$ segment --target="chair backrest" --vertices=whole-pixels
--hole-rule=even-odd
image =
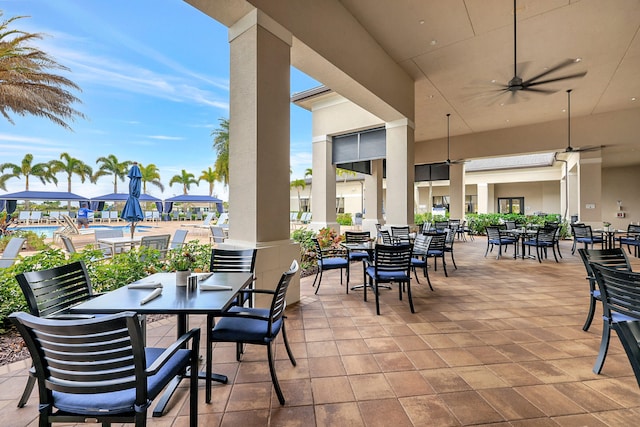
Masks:
[[[546,227],[539,228],[536,232],[536,242],[539,244],[550,244],[554,242],[556,234],[557,227],[553,226],[544,226]]]
[[[627,229],[627,233],[630,234],[636,234],[640,235],[640,225],[636,224],[629,224]]]
[[[595,282],[595,275],[591,267],[591,263],[597,263],[606,267],[628,271],[632,271],[632,267],[628,258],[625,252],[622,248],[604,249],[585,249],[579,248],[578,252],[583,262],[589,279]]]
[[[392,245],[393,243],[389,230],[382,230],[382,228],[379,232],[382,239],[383,244],[386,245]]]
[[[226,238],[226,236],[224,230],[221,226],[217,225],[212,225],[210,227],[212,238],[214,243],[223,243]]]
[[[0,268],[7,268],[15,263],[20,250],[26,239],[18,237],[12,237],[7,244],[0,258]]]
[[[430,235],[431,238],[429,244],[428,250],[431,251],[443,251],[445,248],[446,244],[446,240],[447,234],[445,233],[437,233]]]
[[[71,234],[79,234],[79,230],[75,222],[71,217],[70,215],[66,214],[61,214],[61,219],[62,217],[65,226],[66,232],[70,233]]]
[[[71,239],[67,236],[62,235],[60,237],[63,243],[66,250],[69,254],[76,253],[76,250],[74,245]]]
[[[437,221],[434,223],[434,227],[436,231],[444,231],[445,228],[448,228],[449,222],[447,221]]]
[[[228,222],[228,213],[224,212],[222,213],[221,213],[216,222],[216,225],[220,226]]]
[[[31,212],[29,211],[20,211],[18,217],[18,221],[24,222],[28,222],[30,218],[31,214]]]
[[[571,224],[572,232],[574,236],[574,238],[591,238],[592,236],[592,231],[591,226],[590,226],[583,224]]]
[[[182,229],[177,229],[174,234],[170,245],[170,249],[172,249],[180,247],[185,243],[188,230]]]
[[[370,237],[370,232],[368,231],[345,231],[345,242],[348,243],[358,243],[365,242],[369,241]]]
[[[298,270],[299,269],[298,262],[294,259],[288,271],[284,272],[281,277],[275,290],[270,308],[270,312],[268,326],[268,336],[273,338],[274,334],[273,325],[281,320],[284,315],[284,313],[286,306],[286,295],[290,282]]]
[[[410,231],[409,226],[391,226],[391,235],[396,242],[401,243],[409,243],[410,241],[409,235]]]
[[[33,221],[40,221],[42,218],[42,212],[40,211],[32,211],[31,213],[30,220]]]
[[[507,230],[509,230],[516,229],[517,227],[516,221],[514,220],[508,220],[504,223],[505,225]]]
[[[136,405],[147,407],[147,379],[145,361],[144,342],[140,324],[134,312],[127,312],[92,319],[78,320],[56,320],[41,318],[23,312],[11,314],[10,319],[16,326],[26,343],[31,355],[40,390],[40,406],[50,405],[77,414],[77,410],[65,408],[62,399],[65,394],[92,395],[130,389],[136,389]]]
[[[215,213],[213,212],[208,212],[206,216],[203,221],[203,225],[210,225],[211,221],[214,219],[215,215]]]
[[[381,273],[394,271],[395,272],[406,270],[406,274],[409,275],[411,266],[412,245],[408,244],[402,244],[398,245],[376,245],[375,250],[375,273],[377,277]]]
[[[427,254],[432,235],[418,234],[414,241],[414,254],[425,255]]]
[[[24,272],[17,275],[16,279],[24,295],[31,314],[41,317],[47,317],[66,312],[69,308],[91,298],[93,294],[89,275],[83,260],[40,271]]]
[[[591,262],[591,265],[601,292],[603,305],[603,316],[610,318],[611,313],[615,312],[636,320],[640,320],[640,273],[607,267],[601,264]]]
[[[245,272],[254,273],[257,251],[256,249],[225,249],[213,248],[211,253],[210,270],[212,272]]]
[[[445,245],[450,248],[454,245],[456,231],[452,228],[448,228],[444,230],[445,232]]]
[[[140,243],[140,247],[145,247],[157,250],[161,253],[161,257],[164,257],[169,247],[169,242],[171,237],[170,233],[165,235],[143,236]]]
[[[488,240],[494,241],[495,240],[496,241],[500,239],[500,233],[501,227],[499,226],[486,226],[485,228]]]

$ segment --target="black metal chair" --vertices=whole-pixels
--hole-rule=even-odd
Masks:
[[[114,423],[120,424],[134,422],[138,427],[146,426],[147,411],[151,403],[176,375],[185,373],[188,369],[192,372],[189,391],[190,395],[190,427],[197,427],[198,401],[198,354],[200,329],[192,329],[167,348],[145,348],[140,321],[135,313],[127,312],[85,320],[56,320],[43,318],[20,312],[11,315],[10,320],[14,323],[27,345],[35,368],[39,393],[39,426],[49,426],[53,423],[82,424],[88,421],[108,426]],[[182,348],[191,341],[191,349]]]
[[[345,231],[345,243],[365,243],[370,241],[370,231]],[[369,259],[369,252],[365,250],[355,250],[349,249],[347,252],[349,261],[364,261],[365,259]],[[364,262],[363,264],[363,275],[364,273]],[[365,279],[366,282],[366,276]]]
[[[394,243],[395,242],[390,233],[389,230],[380,230],[379,233],[383,244],[386,245],[393,245]]]
[[[342,273],[342,269],[346,270],[346,293],[348,293],[349,287],[349,279],[350,271],[349,267],[350,263],[346,251],[342,248],[337,248],[331,247],[322,249],[319,242],[316,238],[315,240],[315,244],[317,264],[317,271],[312,286],[316,287],[315,294],[317,294],[321,284],[323,271],[330,270],[340,269],[340,283],[343,284]]]
[[[429,244],[429,247],[427,253],[427,258],[433,258],[434,262],[434,271],[437,271],[437,260],[439,257],[442,261],[442,264],[445,276],[448,277],[448,273],[447,273],[445,256],[446,252],[446,239],[447,235],[445,231],[442,233],[432,233],[428,235],[431,237]]]
[[[373,290],[376,300],[376,313],[380,315],[379,300],[379,292],[378,287],[379,283],[390,283],[394,282],[399,283],[399,299],[402,301],[403,285],[406,284],[407,293],[409,301],[411,312],[415,312],[412,299],[410,286],[411,272],[412,245],[408,244],[402,245],[376,245],[374,255],[374,261],[364,261],[367,263],[366,274],[369,279],[369,285]],[[367,286],[364,286],[364,300],[367,301]]]
[[[88,272],[83,261],[78,261],[69,264],[41,271],[25,272],[17,275],[16,279],[24,295],[29,310],[32,315],[45,318],[72,319],[84,319],[94,317],[90,315],[70,314],[69,309],[74,306],[93,297],[93,292]],[[19,400],[18,407],[25,406],[36,382],[33,370],[31,370],[23,394]]]
[[[632,367],[639,387],[640,387],[640,321],[622,321],[613,324],[613,327],[617,334],[624,348]]]
[[[257,251],[255,248],[247,249],[225,249],[213,248],[211,253],[210,268],[210,272],[247,273],[254,274]],[[212,359],[213,347],[212,342],[207,333],[206,363],[206,401],[208,404],[211,400]],[[250,291],[251,288],[239,293],[238,298],[235,304],[241,306],[248,302],[249,307],[253,306],[253,295]],[[215,317],[212,315],[207,315],[207,331],[211,331],[215,323]],[[243,346],[239,343],[236,347],[236,359],[240,361],[243,350]]]
[[[410,226],[390,226],[391,233],[391,237],[395,245],[396,244],[411,244],[410,233]]]
[[[280,405],[285,405],[285,399],[280,387],[275,370],[275,361],[272,347],[281,329],[284,343],[291,363],[295,366],[296,362],[289,345],[286,333],[284,318],[284,313],[286,306],[286,292],[293,277],[298,270],[298,263],[294,259],[289,270],[283,273],[275,289],[276,290],[252,289],[248,292],[274,295],[269,308],[254,308],[234,306],[225,312],[210,332],[209,341],[214,342],[234,342],[240,344],[246,344],[263,345],[267,347],[267,353],[271,377]],[[206,388],[210,389],[211,385],[210,376],[208,375]]]
[[[486,257],[488,253],[493,251],[494,246],[498,246],[499,250],[496,259],[499,259],[502,254],[502,247],[505,246],[505,252],[509,245],[514,246],[514,254],[515,252],[515,246],[517,241],[512,235],[507,232],[504,226],[486,226],[485,230],[487,235],[487,247],[484,256]]]
[[[449,229],[445,229],[445,245],[444,249],[445,253],[449,253],[453,264],[455,269],[457,269],[457,266],[455,262],[454,253],[454,247],[456,232],[457,231],[451,228],[447,228]]]
[[[608,267],[595,263],[591,263],[597,282],[601,292],[601,297],[603,305],[603,328],[600,348],[593,372],[597,374],[601,372],[608,350],[610,338],[610,330],[616,323],[630,321],[635,321],[640,320],[640,273],[636,273]]]
[[[594,235],[591,226],[579,223],[575,223],[571,225],[573,237],[572,255],[574,254],[577,247],[577,243],[584,243],[584,249],[588,249],[590,244],[592,250],[595,243],[603,245],[604,241],[602,235]]]
[[[537,260],[541,263],[543,258],[546,258],[548,249],[552,250],[556,262],[559,262],[556,252],[556,243],[555,243],[557,227],[550,226],[539,228],[537,231],[535,237],[524,241],[524,246],[530,250],[533,246],[535,248]]]
[[[624,251],[620,248],[600,250],[594,249],[585,249],[579,248],[578,252],[582,260],[586,270],[587,275],[586,279],[589,281],[590,297],[589,311],[583,327],[584,332],[588,330],[594,317],[596,302],[601,300],[601,291],[597,288],[595,274],[592,269],[590,263],[597,263],[612,268],[628,271],[632,271],[632,267]]]
[[[428,272],[428,262],[427,264],[429,246],[432,236],[428,236],[423,234],[418,234],[415,239],[412,253],[411,264],[417,283],[420,283],[418,278],[417,271],[418,268],[422,269],[424,278],[426,276],[430,289],[433,291]]]
[[[629,224],[628,226],[626,235],[618,237],[617,239],[621,247],[626,245],[628,251],[631,255],[631,246],[635,247],[634,248],[634,254],[637,258],[640,254],[640,225]]]

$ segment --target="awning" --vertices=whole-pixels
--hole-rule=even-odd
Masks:
[[[91,198],[91,201],[98,201],[111,202],[126,201],[128,197],[128,193],[113,193]],[[140,202],[160,202],[161,199],[145,194],[141,194],[139,198]]]
[[[165,212],[171,212],[171,205],[167,205],[167,203],[173,204],[174,203],[207,203],[216,204],[216,208],[219,213],[223,212],[223,201],[215,197],[206,195],[191,195],[188,194],[184,195],[180,195],[165,199]]]
[[[0,195],[0,200],[17,200],[40,201],[88,201],[89,198],[68,192],[38,191],[20,191],[22,192],[11,193]]]

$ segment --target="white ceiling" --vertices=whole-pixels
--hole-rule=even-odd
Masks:
[[[572,89],[570,116],[574,117],[640,107],[640,0],[517,0],[517,51],[520,77],[527,79],[568,59],[581,58],[579,62],[546,77],[550,78],[587,71],[587,76],[541,86],[558,91],[549,95],[519,92],[513,100],[510,93],[498,94],[496,84],[507,84],[514,73],[513,0],[340,0],[345,7],[396,62],[416,80],[416,141],[446,137],[446,113],[451,112],[451,136],[562,119],[566,117],[567,89]]]

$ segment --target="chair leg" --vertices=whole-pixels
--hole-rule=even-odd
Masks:
[[[277,377],[275,369],[275,361],[273,356],[272,347],[272,342],[267,344],[268,362],[272,380],[278,399],[281,405],[285,405],[285,399],[281,390]]]
[[[424,271],[423,269],[424,274],[427,279],[429,287],[431,291],[435,291],[434,290],[430,281],[430,277],[429,276],[427,265],[425,263]]]
[[[284,320],[283,320],[282,327],[282,331],[284,344],[290,360],[293,366],[296,366],[296,362],[289,344]],[[283,316],[283,319],[287,319],[286,318],[286,316]]]
[[[414,274],[415,277],[418,284],[420,284],[417,273],[417,269],[414,267],[412,267]]]
[[[598,356],[594,366],[593,371],[596,374],[600,374],[607,354],[610,338],[610,325],[609,321],[605,320],[603,322],[603,329],[602,334],[601,343]]]
[[[318,273],[316,274],[316,278],[318,278],[318,274],[319,274],[319,279],[316,287],[315,294],[317,294],[319,290],[322,279],[323,270],[319,266],[319,273]],[[314,280],[314,286],[315,284],[315,278]],[[342,271],[341,274],[342,276]]]
[[[591,295],[590,298],[589,311],[587,317],[583,326],[583,331],[588,331],[594,317],[596,304],[596,298]]]
[[[26,383],[25,388],[17,406],[21,408],[25,406],[32,392],[36,382],[37,381],[35,375],[30,372],[27,381],[27,385]]]
[[[453,251],[450,252],[452,261],[454,266],[454,269],[457,269],[457,266],[455,262]]]
[[[443,253],[442,258],[443,269],[444,271],[445,277],[448,277],[447,269],[446,268],[445,253]]]
[[[411,289],[410,282],[410,278],[408,282],[407,280],[407,293],[410,307],[411,313],[415,313],[414,307],[412,299]]]
[[[190,427],[198,427],[198,381],[199,383],[198,371],[199,357],[192,357],[190,371],[191,372],[190,379],[190,388],[189,392],[190,396],[189,407],[189,423]],[[196,349],[199,347],[199,340],[197,335],[193,342]],[[210,388],[206,389],[210,391]]]
[[[377,315],[380,315],[379,300],[378,284],[377,281],[374,280],[374,288],[373,290],[375,295],[376,303],[376,311]]]
[[[209,336],[213,328],[214,324],[214,319],[212,315],[207,315],[206,326],[206,341],[207,339],[206,347],[206,361],[205,398],[206,403],[211,403],[212,385],[212,381],[211,377],[212,373],[212,350],[213,344],[209,338]]]

